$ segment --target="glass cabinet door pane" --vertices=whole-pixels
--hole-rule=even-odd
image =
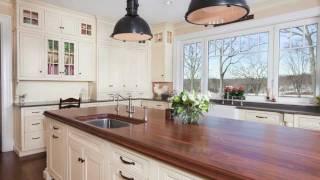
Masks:
[[[47,71],[48,75],[58,75],[59,73],[59,42],[55,40],[48,40],[48,58],[47,63],[48,63],[47,67],[48,69]]]
[[[75,48],[74,43],[66,42],[64,44],[65,49],[64,56],[64,69],[65,75],[69,75],[70,76],[74,75],[74,65],[75,67],[74,60],[74,50]]]

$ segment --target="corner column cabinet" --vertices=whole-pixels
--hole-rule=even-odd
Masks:
[[[141,154],[134,152],[131,150],[114,144],[108,141],[99,138],[69,126],[65,124],[59,123],[52,119],[48,118],[49,126],[53,127],[55,125],[59,124],[59,129],[63,131],[63,133],[51,132],[56,135],[59,134],[59,139],[62,138],[48,147],[49,156],[47,156],[48,166],[47,176],[55,179],[56,180],[120,180],[124,179],[131,180],[149,180],[199,180],[204,179],[158,161]],[[51,155],[54,151],[58,151],[55,155]]]
[[[164,81],[172,81],[172,63],[173,55],[172,51],[173,45],[173,27],[169,26],[162,26],[159,28],[155,28],[154,35],[154,37],[152,41],[152,74],[152,80],[153,82]]]

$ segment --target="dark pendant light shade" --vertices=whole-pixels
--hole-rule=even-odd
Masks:
[[[153,36],[151,32],[150,28],[146,21],[139,16],[137,12],[139,7],[138,0],[127,0],[127,12],[126,16],[120,19],[116,24],[114,28],[114,30],[111,36],[113,38],[117,40],[126,41],[134,41],[143,42],[147,40],[151,40]]]
[[[188,11],[185,16],[185,20],[190,23],[198,25],[213,25],[226,24],[230,23],[235,22],[245,17],[249,14],[250,10],[249,6],[247,5],[246,0],[191,0],[191,2]]]

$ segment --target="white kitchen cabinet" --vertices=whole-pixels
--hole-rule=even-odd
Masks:
[[[68,137],[69,141],[68,142],[68,173],[69,175],[68,180],[104,180],[105,178],[104,170],[105,166],[105,158],[101,151],[101,150],[98,144],[102,144],[99,142],[95,142],[95,140],[89,139],[81,135],[79,136],[77,132],[71,132]]]
[[[126,96],[130,94],[134,96],[138,94],[146,94],[150,86],[151,88],[151,82],[149,78],[150,69],[150,65],[148,47],[143,45],[137,45],[118,43],[113,44],[109,44],[105,46],[98,46],[98,70],[97,84],[98,98],[101,97],[101,99],[106,98],[107,94],[120,93]]]
[[[45,151],[46,143],[45,143],[47,138],[46,135],[49,132],[46,132],[46,119],[44,115],[43,116],[44,111],[58,109],[58,106],[46,106],[42,107],[33,107],[23,108],[15,107],[14,110],[14,149],[17,154],[21,157],[38,153]]]
[[[95,80],[95,76],[96,58],[95,46],[94,42],[80,41],[82,42],[79,42],[79,61],[78,75],[80,79],[88,81],[93,81]]]
[[[283,114],[282,113],[270,112],[262,111],[244,110],[240,110],[240,119],[243,120],[256,122],[261,123],[277,125],[284,125],[283,116]]]
[[[57,180],[62,180],[66,179],[66,169],[67,165],[66,160],[67,156],[67,149],[66,128],[61,124],[57,122],[53,121],[52,120],[49,124],[48,143],[48,148],[47,155],[49,160],[48,163],[48,170],[53,177]]]
[[[82,161],[84,161],[84,159],[82,159],[83,155],[83,150],[82,143],[81,143],[75,139],[69,138],[68,147],[68,180],[84,180],[84,165]]]
[[[78,45],[76,41],[71,39],[63,39],[58,37],[60,36],[47,36],[46,41],[47,44],[46,49],[47,58],[46,59],[46,66],[45,71],[46,77],[60,79],[60,80],[65,79],[69,79],[73,78],[74,80],[77,76],[78,68]]]
[[[63,135],[66,139],[67,145],[67,152],[64,153],[57,150],[56,155],[61,157],[55,157],[61,161],[65,154],[67,154],[67,158],[63,161],[67,164],[67,180],[121,180],[125,179],[150,180],[199,180],[204,178],[198,177],[174,167],[161,162],[126,148],[101,139],[64,124],[62,124],[64,129],[69,133]],[[53,177],[52,171],[49,170],[49,176],[61,180],[56,176]],[[48,156],[48,164],[52,164],[53,159]],[[50,122],[56,123],[58,121],[48,118]],[[53,148],[53,146],[49,146],[49,148]],[[54,152],[49,150],[48,150],[50,152]]]
[[[171,26],[165,25],[167,26],[162,26],[159,28],[155,28],[153,32],[154,32],[154,37],[152,41],[152,61],[151,61],[152,72],[151,74],[153,83],[154,82],[156,82],[161,81],[159,82],[167,81],[171,82],[172,80],[172,72],[173,46],[172,47],[173,41],[173,29]]]
[[[294,117],[294,127],[299,128],[307,129],[312,130],[320,130],[320,117],[318,116],[301,115],[295,114]]]
[[[80,31],[77,30],[80,29],[80,22],[78,18],[77,17],[70,14],[63,13],[59,11],[47,10],[45,13],[45,28],[46,32],[51,33],[57,34],[74,35],[80,35]]]
[[[44,58],[44,52],[45,46],[44,37],[45,36],[40,33],[30,32],[20,32],[19,35],[18,58],[18,62],[19,70],[18,68],[19,78],[21,79],[40,78],[44,76],[43,67],[41,66],[45,63],[42,63]]]

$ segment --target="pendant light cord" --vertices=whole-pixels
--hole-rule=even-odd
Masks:
[[[137,13],[139,5],[138,0],[127,0],[127,9],[126,7],[127,12],[127,16],[138,16],[138,13]]]

